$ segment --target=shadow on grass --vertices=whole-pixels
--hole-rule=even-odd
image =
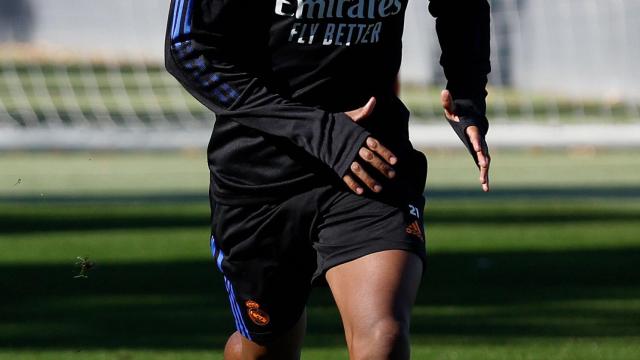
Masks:
[[[600,337],[637,336],[640,332],[640,247],[589,250],[436,252],[430,254],[427,274],[418,297],[413,320],[413,334],[434,337],[448,336],[466,341],[473,338],[499,342],[509,338],[538,337]],[[131,348],[174,349],[209,349],[222,347],[234,324],[222,280],[211,261],[103,263],[91,271],[88,279],[73,279],[78,270],[71,264],[0,264],[0,348],[31,349],[108,349]],[[79,205],[58,204],[0,205],[0,235],[75,230],[160,228],[206,226],[209,216],[206,201],[188,204],[152,202],[101,205],[91,203]],[[604,207],[599,203],[568,207],[562,202],[519,205],[507,202],[473,202],[459,207],[433,201],[433,212],[428,214],[428,223],[485,224],[531,224],[597,221],[614,228],[617,223],[640,220],[638,208]],[[310,301],[308,346],[342,346],[344,342],[338,314],[327,288],[316,289]],[[29,236],[16,238],[21,242]]]
[[[184,198],[159,196],[131,196],[88,198],[61,198],[35,202],[22,198],[26,203],[18,199],[0,201],[0,234],[86,230],[133,229],[208,226],[209,222],[208,202],[205,198],[191,197],[183,194]],[[469,206],[450,205],[449,199],[466,199],[465,191],[449,193],[445,190],[431,195],[426,211],[426,216],[428,224],[481,224],[485,225],[584,222],[593,222],[640,221],[640,207],[602,207],[603,201],[573,203],[562,197],[532,197],[535,201],[519,198],[517,194],[532,190],[521,189],[512,191],[515,201],[499,192],[484,195],[478,191],[469,192],[468,201],[463,203]],[[624,194],[628,189],[608,189],[616,193],[613,199],[607,198],[609,204],[619,205],[624,200],[618,200],[615,196]],[[635,204],[633,198],[627,198],[629,204]],[[498,200],[478,202],[480,196],[486,200]],[[575,190],[565,190],[571,194],[575,194]],[[554,190],[559,194],[564,190]]]
[[[575,199],[594,198],[635,200],[640,199],[640,186],[563,186],[561,187],[519,187],[497,188],[488,193],[484,193],[475,188],[443,187],[429,188],[425,193],[427,197],[435,199],[463,199],[471,200],[480,199],[485,200],[542,199],[546,200],[553,199]],[[174,203],[197,202],[207,202],[208,198],[206,192],[183,192],[171,194],[169,193],[92,195],[83,194],[79,195],[17,195],[13,196],[0,195],[0,204],[63,204],[67,203],[82,204],[152,203]]]
[[[489,341],[500,341],[510,337],[594,337],[637,336],[640,332],[640,272],[636,271],[640,260],[640,247],[613,250],[450,253],[434,253],[429,259],[428,272],[418,297],[413,324],[414,335],[441,336],[447,335],[477,337]],[[0,265],[1,301],[0,348],[53,348],[76,349],[111,348],[173,348],[208,349],[221,347],[234,326],[222,280],[211,262],[173,262],[169,263],[144,263],[102,264],[92,271],[88,279],[72,279],[76,272],[72,265]],[[339,318],[327,289],[319,288],[312,295],[307,343],[311,346],[341,346],[343,342]]]
[[[431,198],[436,199],[452,199],[501,200],[528,199],[537,200],[542,199],[546,200],[553,199],[612,199],[637,200],[640,199],[640,187],[635,186],[597,187],[574,186],[572,187],[543,187],[545,188],[533,187],[497,188],[488,193],[484,193],[476,189],[444,188],[431,189],[427,190],[426,195]]]

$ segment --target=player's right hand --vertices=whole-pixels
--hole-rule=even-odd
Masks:
[[[360,195],[364,193],[364,189],[361,184],[365,185],[373,192],[378,193],[382,190],[382,186],[369,174],[364,169],[363,165],[365,162],[382,175],[389,179],[395,178],[396,173],[392,166],[396,164],[398,160],[396,156],[376,139],[372,137],[368,137],[365,142],[365,146],[361,147],[359,151],[359,158],[354,161],[350,167],[350,172],[343,177],[343,180],[351,190]],[[355,123],[365,119],[371,115],[376,104],[376,97],[371,97],[369,101],[362,107],[351,111],[345,112]]]

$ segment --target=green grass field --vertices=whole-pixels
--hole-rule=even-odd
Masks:
[[[199,153],[0,153],[0,359],[220,359],[224,339],[234,328],[222,280],[209,257],[208,238],[207,177],[204,156]],[[414,312],[412,327],[414,359],[555,359],[638,359],[640,346],[640,151],[601,152],[587,150],[564,152],[494,152],[493,194],[480,194],[473,166],[466,154],[430,151],[429,201],[425,216],[430,254],[428,268]],[[339,317],[328,290],[319,287],[312,296],[303,360],[347,359]],[[97,264],[86,279],[76,279],[76,256],[87,256]]]

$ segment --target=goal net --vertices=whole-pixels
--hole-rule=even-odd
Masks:
[[[162,58],[165,25],[168,9],[168,0],[0,0],[0,148],[169,148],[205,145],[215,117],[183,90],[179,84],[164,71]],[[492,73],[490,77],[489,116],[493,122],[529,122],[545,124],[568,123],[639,123],[640,87],[640,68],[635,64],[640,56],[640,1],[633,0],[492,0]],[[438,62],[439,50],[432,20],[427,11],[427,0],[411,0],[407,11],[402,79],[402,97],[412,111],[417,123],[443,122],[438,93],[444,82]]]

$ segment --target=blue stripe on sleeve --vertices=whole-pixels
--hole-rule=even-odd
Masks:
[[[193,0],[187,0],[187,12],[186,12],[184,28],[183,33],[185,34],[189,34],[191,30],[191,21],[192,21],[191,17],[193,5]]]
[[[180,25],[182,22],[184,4],[184,0],[179,0],[179,2],[177,14],[177,18],[174,24],[175,25],[174,29],[172,33],[172,38],[175,39],[179,35]]]
[[[214,103],[220,106],[229,106],[241,96],[238,90],[228,83],[224,82],[219,73],[216,73],[207,67],[206,59],[204,55],[197,52],[194,47],[191,40],[187,40],[173,43],[172,48],[180,65],[203,90],[206,93],[212,95]]]
[[[177,20],[177,11],[178,5],[180,0],[175,0],[173,4],[173,8],[172,10],[173,14],[172,27],[171,33],[172,35],[172,39],[174,38],[173,35],[175,32]]]

